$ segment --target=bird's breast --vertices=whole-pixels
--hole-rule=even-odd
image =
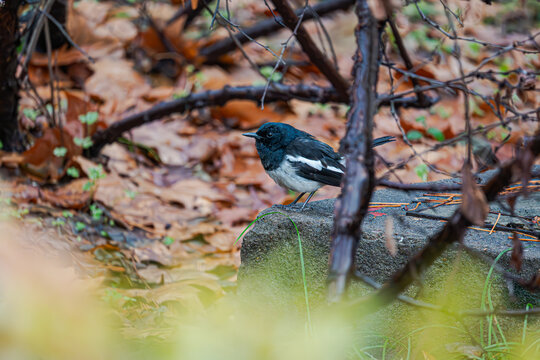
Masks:
[[[307,179],[298,175],[296,170],[291,164],[288,160],[283,160],[277,168],[267,171],[268,175],[278,184],[283,187],[297,192],[311,192],[315,191],[324,185],[318,182]]]

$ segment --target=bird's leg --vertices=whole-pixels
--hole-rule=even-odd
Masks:
[[[301,193],[300,193],[296,199],[290,204],[289,205],[289,206],[294,205],[307,193],[303,192]]]
[[[274,205],[279,208],[288,209],[294,206],[306,193],[305,192],[301,192],[297,197],[292,203],[285,205]]]
[[[314,194],[315,194],[316,190],[312,192],[311,192],[306,200],[303,204],[300,210],[301,211],[303,210]]]

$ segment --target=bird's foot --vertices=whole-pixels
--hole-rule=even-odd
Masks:
[[[275,204],[274,207],[285,210],[290,211],[295,211],[299,210],[301,205],[303,205],[302,203],[300,204],[296,203],[293,203],[285,205],[281,204]]]
[[[280,209],[288,211],[296,212],[300,212],[304,210],[305,209],[309,209],[310,205],[309,204],[301,203],[291,204],[293,203],[285,205],[279,204],[274,205],[274,207]]]

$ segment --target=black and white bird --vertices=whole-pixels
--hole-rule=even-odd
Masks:
[[[302,211],[314,194],[321,186],[328,185],[339,187],[345,170],[345,158],[340,154],[335,152],[331,146],[317,140],[311,135],[288,124],[269,122],[260,127],[256,133],[245,133],[244,136],[251,137],[256,139],[255,145],[264,168],[268,175],[278,184],[283,187],[301,194],[288,206],[296,204],[305,194],[310,193],[301,209]],[[377,146],[396,140],[391,135],[373,140],[373,147]]]

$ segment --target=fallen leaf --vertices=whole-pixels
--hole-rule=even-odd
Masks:
[[[462,177],[463,187],[462,191],[463,195],[461,210],[462,214],[472,223],[479,226],[482,226],[489,212],[489,206],[484,193],[474,179],[468,164],[464,164],[462,171]]]
[[[40,195],[42,200],[46,201],[52,205],[62,208],[78,210],[84,208],[89,204],[92,197],[92,193],[83,189],[88,180],[86,179],[77,179],[70,182],[66,185],[54,190],[44,189],[40,190]]]
[[[153,241],[151,244],[143,247],[138,247],[134,249],[134,254],[136,258],[139,262],[147,262],[160,264],[160,265],[169,267],[174,265],[175,263],[168,249],[164,244],[159,241]]]
[[[523,246],[521,242],[517,233],[518,232],[514,232],[512,239],[512,250],[510,264],[519,272],[521,271],[523,256]]]
[[[389,215],[386,219],[385,224],[385,246],[391,255],[394,256],[397,254],[397,247],[394,235],[393,217]]]

